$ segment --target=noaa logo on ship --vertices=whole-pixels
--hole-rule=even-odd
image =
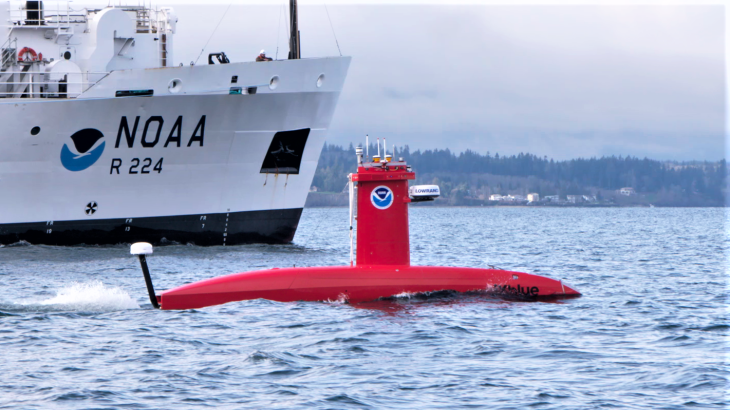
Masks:
[[[380,210],[384,210],[388,208],[392,205],[393,201],[393,193],[391,189],[386,186],[379,186],[372,190],[371,197],[371,202],[375,208]]]
[[[60,157],[62,165],[69,171],[81,171],[86,169],[93,165],[99,159],[103,152],[105,147],[104,136],[101,132],[95,129],[88,128],[76,132],[70,137],[72,144],[65,143],[62,148]]]

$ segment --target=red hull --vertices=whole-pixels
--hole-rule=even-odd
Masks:
[[[214,278],[186,285],[163,292],[158,298],[161,309],[192,309],[238,301],[262,298],[280,302],[301,301],[327,301],[344,300],[355,303],[385,298],[405,293],[419,293],[452,290],[459,292],[490,291],[526,298],[580,296],[578,292],[556,280],[530,274],[500,270],[452,267],[384,266],[286,268],[247,272]]]

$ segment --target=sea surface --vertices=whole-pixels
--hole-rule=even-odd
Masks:
[[[317,408],[322,409],[394,408],[583,409],[730,409],[728,258],[728,211],[723,209],[611,208],[596,209],[518,208],[444,208],[414,207],[411,211],[412,263],[455,266],[499,267],[562,279],[583,293],[582,297],[555,303],[509,301],[487,296],[410,296],[361,305],[338,303],[248,301],[189,311],[157,311],[151,307],[137,260],[129,254],[129,245],[71,248],[17,244],[0,249],[0,408],[49,409]],[[218,275],[273,267],[347,264],[349,257],[347,208],[305,209],[294,244],[202,247],[183,244],[158,247],[148,261],[158,290]]]

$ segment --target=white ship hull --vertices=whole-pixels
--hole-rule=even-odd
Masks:
[[[76,99],[26,98],[0,102],[0,243],[28,242],[58,245],[172,241],[205,245],[225,245],[254,242],[283,243],[292,241],[350,62],[348,57],[114,71]],[[88,130],[97,131],[102,135],[88,150],[78,148],[70,138]],[[281,169],[264,164],[272,158],[272,153],[301,159],[297,167]],[[278,143],[277,133],[297,130],[287,136],[289,142],[303,138],[300,150]],[[152,90],[152,97],[114,97],[120,91]],[[237,87],[243,87],[243,94],[228,94]],[[257,87],[256,94],[245,94],[248,87]]]

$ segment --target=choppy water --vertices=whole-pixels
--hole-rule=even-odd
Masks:
[[[652,209],[416,208],[411,211],[413,263],[485,267],[489,264],[563,279],[584,293],[584,297],[559,303],[517,302],[471,296],[389,300],[358,307],[335,303],[280,303],[257,300],[192,311],[155,311],[150,306],[139,267],[126,246],[65,248],[42,246],[14,246],[0,249],[0,408],[489,408],[493,409],[678,408],[728,408],[730,386],[726,210],[720,209]],[[244,270],[293,265],[302,266],[344,264],[348,261],[347,209],[307,209],[294,245],[217,247],[171,246],[157,248],[149,263],[159,291],[190,281]]]

